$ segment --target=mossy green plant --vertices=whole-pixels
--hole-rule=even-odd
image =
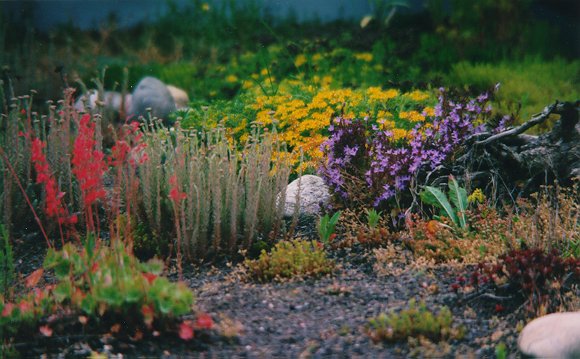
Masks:
[[[453,317],[451,311],[445,306],[441,308],[437,314],[427,309],[425,302],[418,303],[413,299],[408,302],[408,308],[403,310],[398,313],[393,312],[389,314],[383,313],[376,317],[369,320],[367,331],[373,341],[377,342],[382,341],[387,341],[391,342],[405,340],[410,337],[425,337],[433,341],[438,341],[450,339],[459,339],[463,337],[464,333],[464,329],[453,325]]]
[[[248,271],[249,277],[260,282],[267,282],[273,280],[293,279],[311,277],[319,277],[331,273],[335,266],[334,262],[326,256],[326,254],[321,243],[314,241],[309,241],[296,239],[291,241],[284,241],[277,243],[269,254],[263,249],[258,259],[252,260],[248,259],[244,263]]]

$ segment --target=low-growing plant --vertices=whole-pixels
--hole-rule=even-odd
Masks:
[[[546,252],[538,247],[531,249],[514,249],[501,256],[495,261],[480,262],[477,268],[467,279],[463,277],[452,288],[456,291],[463,286],[469,286],[478,289],[486,285],[494,287],[507,283],[514,289],[521,292],[526,300],[526,307],[528,311],[536,316],[543,315],[560,310],[566,306],[564,293],[567,286],[580,280],[580,260],[572,258],[564,259],[557,250]],[[569,279],[571,283],[566,283]]]
[[[404,244],[413,251],[414,255],[439,262],[459,261],[463,263],[477,263],[483,260],[496,258],[517,245],[517,241],[513,238],[509,218],[485,204],[480,204],[477,208],[466,211],[470,231],[456,231],[447,216],[440,221],[425,219],[418,215],[410,215],[406,220],[406,229],[407,233],[403,235],[405,239]]]
[[[468,226],[467,216],[468,198],[466,190],[458,185],[458,183],[454,177],[450,175],[448,185],[449,191],[448,196],[438,188],[426,185],[420,193],[420,197],[423,203],[431,205],[440,209],[442,213],[438,216],[434,216],[435,219],[440,219],[443,215],[450,219],[455,226],[466,230]]]
[[[331,248],[352,248],[353,246],[360,245],[366,248],[374,248],[383,246],[395,240],[396,238],[396,233],[390,231],[388,227],[382,220],[381,213],[373,209],[365,209],[365,213],[357,209],[349,209],[347,208],[341,211],[343,215],[343,219],[341,219],[341,228],[342,234],[340,240],[331,242]]]
[[[322,243],[326,245],[330,242],[333,237],[336,236],[335,232],[335,228],[341,215],[341,211],[336,211],[330,218],[329,214],[325,214],[324,216],[320,217],[318,224],[318,229],[319,237]]]
[[[254,279],[260,282],[265,282],[273,280],[296,279],[310,277],[317,277],[331,273],[335,265],[333,261],[328,259],[321,243],[315,241],[297,240],[279,242],[268,254],[264,249],[258,258],[254,260],[247,259],[244,263],[247,268],[250,278]]]
[[[425,337],[433,341],[462,338],[464,334],[464,328],[453,325],[453,317],[451,311],[446,307],[442,307],[436,315],[433,311],[427,309],[425,302],[420,302],[418,305],[415,300],[411,299],[408,304],[408,309],[404,309],[397,313],[393,312],[389,314],[382,313],[378,316],[370,319],[367,328],[367,332],[373,341],[377,342],[384,341],[404,341],[411,337]]]
[[[163,262],[155,259],[145,263],[141,263],[125,250],[121,242],[113,243],[112,247],[102,246],[95,247],[95,240],[88,237],[84,246],[80,249],[68,242],[61,251],[50,249],[45,259],[44,266],[46,270],[54,270],[57,282],[52,293],[57,303],[69,304],[89,315],[103,315],[107,313],[134,313],[146,322],[152,323],[153,318],[172,317],[176,318],[191,311],[194,299],[191,291],[182,283],[172,283],[160,275],[163,270]]]
[[[161,276],[163,269],[163,262],[155,259],[143,264],[125,249],[122,241],[116,241],[109,247],[89,236],[82,247],[67,242],[61,250],[49,249],[44,264],[44,269],[37,270],[27,279],[26,286],[31,289],[31,293],[18,297],[15,302],[0,300],[0,331],[3,340],[12,336],[41,332],[45,336],[51,336],[54,330],[59,330],[60,318],[64,320],[72,314],[78,316],[82,324],[98,328],[117,326],[115,333],[121,332],[128,335],[133,335],[137,332],[151,333],[155,331],[176,334],[185,340],[191,339],[194,330],[212,329],[211,317],[200,313],[196,322],[183,321],[181,317],[192,312],[194,297],[192,291],[183,283],[174,283]],[[56,279],[54,283],[41,287],[37,287],[44,270],[53,272]],[[49,315],[53,317],[48,321],[42,320]]]

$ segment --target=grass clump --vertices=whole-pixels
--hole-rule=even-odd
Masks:
[[[392,313],[388,314],[382,313],[378,316],[369,320],[368,329],[368,333],[374,342],[385,341],[393,342],[395,341],[406,340],[411,337],[424,337],[434,341],[438,341],[450,339],[461,339],[464,334],[464,329],[460,327],[453,327],[453,317],[451,311],[445,306],[436,314],[426,308],[426,304],[422,302],[418,304],[414,299],[409,301],[408,309],[403,310],[399,313]]]
[[[334,268],[334,262],[327,257],[325,252],[319,242],[302,240],[296,239],[297,240],[279,242],[269,254],[263,249],[258,259],[254,260],[246,260],[244,263],[247,268],[250,277],[260,282],[265,282],[273,280],[313,277],[319,277],[323,275],[331,273]]]
[[[13,253],[13,248],[9,238],[8,232],[6,228],[0,223],[0,296],[7,296],[10,289],[15,278],[15,267]]]

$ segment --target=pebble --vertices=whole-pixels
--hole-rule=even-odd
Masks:
[[[522,331],[518,339],[518,347],[521,353],[532,357],[551,358],[580,358],[580,311],[578,312],[571,312],[555,313],[540,317],[527,324]]]

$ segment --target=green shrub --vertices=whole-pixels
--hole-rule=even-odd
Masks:
[[[246,260],[244,263],[248,269],[248,273],[251,278],[261,282],[266,282],[272,280],[291,279],[295,278],[316,277],[331,273],[334,268],[334,262],[326,257],[326,255],[320,243],[314,241],[298,240],[284,241],[277,244],[269,254],[264,249],[257,260]]]
[[[409,303],[409,308],[404,310],[397,314],[393,313],[388,314],[382,313],[378,316],[369,320],[367,329],[368,333],[375,342],[382,341],[397,341],[406,340],[410,337],[417,337],[422,336],[435,341],[450,339],[459,339],[463,336],[464,329],[460,327],[453,327],[453,317],[450,311],[447,307],[442,307],[437,314],[427,309],[424,302],[417,304],[413,298]]]

